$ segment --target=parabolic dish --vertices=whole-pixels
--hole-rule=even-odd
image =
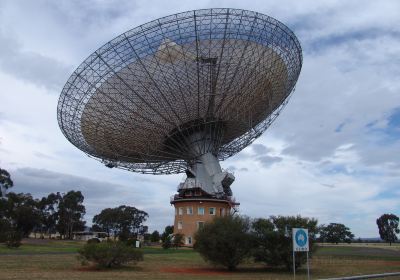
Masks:
[[[164,17],[135,28],[117,37],[103,46],[87,58],[70,77],[63,89],[58,104],[58,123],[68,140],[81,150],[111,166],[144,173],[163,174],[184,172],[190,162],[196,161],[200,155],[211,151],[220,161],[230,157],[249,145],[267,129],[285,104],[297,81],[302,65],[302,54],[300,44],[292,31],[280,22],[268,16],[250,11],[234,9],[207,9],[186,12]],[[196,141],[202,145],[195,145]]]

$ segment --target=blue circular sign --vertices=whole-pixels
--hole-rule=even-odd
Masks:
[[[304,247],[307,243],[307,235],[305,231],[301,229],[297,231],[295,235],[295,239],[296,243],[299,247]]]

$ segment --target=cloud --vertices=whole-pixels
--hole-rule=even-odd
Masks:
[[[51,90],[60,90],[69,72],[71,72],[71,67],[63,64],[55,59],[36,53],[28,51],[24,51],[19,43],[14,38],[7,36],[0,31],[0,40],[3,44],[0,44],[0,69],[4,72],[14,76],[20,79],[34,84],[39,86],[43,86]]]
[[[322,186],[329,188],[335,188],[336,186],[332,184],[321,183]]]
[[[251,145],[251,147],[254,153],[258,155],[266,154],[267,153],[271,151],[272,150],[265,146],[266,145],[256,143],[256,144]]]
[[[267,155],[265,156],[257,157],[257,160],[265,167],[269,167],[274,164],[282,161],[282,157],[273,156],[269,156]]]
[[[377,236],[376,218],[384,212],[400,213],[398,198],[398,183],[400,178],[399,107],[400,102],[399,33],[400,1],[346,1],[254,1],[247,3],[240,1],[186,1],[63,1],[55,3],[48,1],[25,2],[1,1],[0,6],[0,82],[3,86],[0,95],[0,165],[10,170],[18,183],[14,190],[28,191],[37,196],[52,191],[80,186],[84,192],[88,210],[87,219],[104,206],[126,204],[144,208],[150,213],[149,226],[161,230],[173,221],[173,209],[169,204],[169,196],[174,194],[184,175],[164,176],[139,175],[116,169],[106,169],[102,164],[87,157],[68,142],[60,132],[56,118],[57,94],[50,95],[46,92],[60,92],[62,86],[72,72],[90,53],[119,34],[148,21],[177,12],[213,6],[241,8],[257,11],[273,16],[293,29],[301,42],[304,58],[302,71],[294,93],[289,103],[269,129],[249,147],[221,164],[234,172],[236,179],[232,186],[234,194],[241,203],[241,213],[254,217],[266,216],[273,214],[313,216],[325,223],[339,221],[350,227],[358,237]]]

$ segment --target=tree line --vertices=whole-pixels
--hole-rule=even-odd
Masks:
[[[27,236],[32,232],[49,235],[50,236],[58,232],[62,238],[72,239],[74,232],[83,230],[86,223],[83,218],[86,212],[83,193],[72,190],[66,193],[52,193],[40,199],[34,199],[31,194],[8,192],[14,184],[9,173],[5,170],[0,168],[0,242],[7,240],[17,240]],[[151,235],[147,233],[148,227],[143,225],[149,216],[146,212],[131,206],[122,205],[118,207],[103,209],[100,213],[94,216],[92,230],[104,232],[109,236],[123,240],[135,238],[139,235],[144,235],[146,240],[157,242],[161,239],[165,248],[180,246],[183,241],[183,236],[173,236],[173,226],[168,226],[162,235],[156,230]],[[318,237],[317,241],[333,243],[354,241],[354,235],[346,225],[336,223],[317,226]],[[376,220],[381,239],[391,244],[397,240],[399,218],[393,214],[384,214]]]
[[[61,238],[66,239],[72,239],[74,232],[83,231],[86,223],[84,217],[86,210],[84,204],[84,195],[79,191],[72,190],[65,193],[52,193],[39,199],[33,198],[31,194],[27,193],[22,193],[8,192],[14,185],[10,175],[6,170],[0,168],[0,242],[5,242],[11,246],[18,246],[22,237],[27,237],[33,232],[39,234],[40,236],[47,235],[51,238],[52,234],[59,233]],[[142,225],[148,217],[147,213],[130,206],[121,205],[115,208],[107,208],[103,210],[98,214],[94,216],[92,230],[104,232],[109,236],[117,237],[122,240],[126,240],[130,238],[147,232],[147,226]]]
[[[207,223],[203,227],[199,229],[195,235],[195,240],[194,249],[207,261],[214,264],[226,266],[229,270],[234,270],[237,266],[247,258],[251,258],[256,262],[261,262],[270,267],[278,267],[283,266],[292,271],[293,258],[292,249],[292,228],[307,228],[309,235],[309,255],[312,256],[316,249],[316,242],[329,242],[333,243],[346,242],[351,242],[354,236],[349,229],[345,225],[336,223],[318,226],[318,221],[313,218],[307,218],[299,216],[272,216],[265,218],[250,219],[239,215],[231,215],[224,217],[218,217]],[[388,215],[383,215],[378,219],[377,223],[380,229],[381,238],[389,243],[397,240],[396,234],[399,233],[398,224],[398,217],[392,214]],[[306,262],[306,254],[298,253],[295,259],[295,270]]]
[[[15,239],[26,237],[32,232],[38,233],[42,235],[46,234],[50,236],[58,232],[62,238],[71,239],[74,231],[80,231],[84,229],[85,223],[83,219],[85,212],[85,207],[83,204],[84,197],[80,191],[72,190],[66,193],[52,193],[40,199],[34,199],[31,194],[10,192],[0,197],[0,236],[0,240]]]

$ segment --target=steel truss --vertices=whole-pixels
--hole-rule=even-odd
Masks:
[[[70,77],[63,89],[58,104],[58,121],[62,131],[69,141],[87,154],[100,160],[110,167],[117,167],[143,173],[166,174],[183,172],[203,154],[212,152],[220,161],[230,157],[250,144],[265,131],[278,115],[293,90],[302,66],[302,52],[299,42],[291,30],[280,22],[268,16],[250,11],[235,9],[206,9],[186,12],[161,18],[137,27],[117,37],[103,46],[87,58]],[[200,143],[193,149],[193,141]]]

